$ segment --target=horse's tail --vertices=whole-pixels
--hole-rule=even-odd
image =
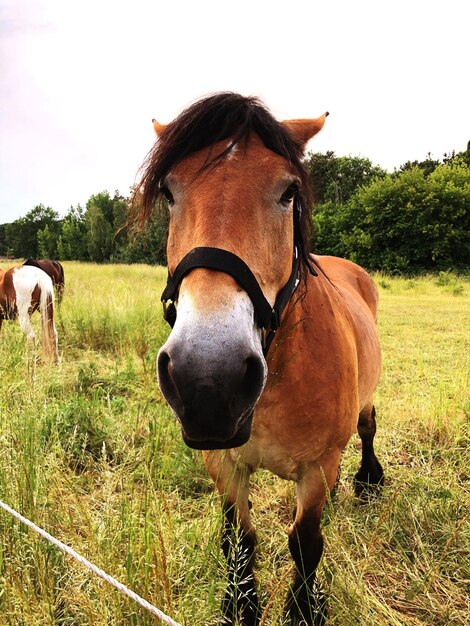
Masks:
[[[41,315],[42,327],[42,343],[44,355],[48,360],[53,360],[56,364],[59,360],[57,334],[54,322],[54,293],[51,279],[44,272],[45,276],[38,275],[37,279],[40,290],[40,299],[39,306]]]

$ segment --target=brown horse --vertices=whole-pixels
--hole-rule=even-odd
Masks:
[[[3,320],[18,319],[21,328],[29,340],[35,342],[35,332],[30,320],[31,316],[38,308],[41,312],[42,324],[42,341],[43,353],[46,359],[51,360],[57,363],[59,361],[57,337],[54,321],[54,293],[51,278],[39,268],[31,266],[21,266],[11,268],[5,271],[0,269],[0,330]]]
[[[170,218],[167,250],[169,277],[162,299],[173,330],[157,356],[159,385],[180,423],[184,440],[189,447],[203,450],[204,462],[222,497],[225,520],[222,545],[229,567],[229,583],[223,603],[224,624],[258,625],[261,613],[253,573],[255,530],[250,520],[249,477],[259,466],[297,484],[297,504],[288,544],[296,567],[285,608],[290,625],[324,623],[325,601],[314,578],[323,548],[320,520],[328,492],[336,481],[342,451],[356,428],[362,441],[362,464],[355,478],[357,493],[383,482],[383,471],[374,453],[375,415],[373,396],[379,377],[381,359],[376,327],[377,291],[369,275],[355,264],[335,257],[316,257],[308,254],[311,191],[301,159],[307,142],[322,128],[326,117],[278,122],[257,99],[222,92],[195,103],[166,127],[153,121],[159,139],[147,159],[140,186],[141,219],[147,219],[160,193],[168,200]]]
[[[64,291],[65,283],[63,266],[58,261],[47,259],[37,259],[30,257],[25,261],[23,265],[28,265],[37,267],[43,270],[51,278],[56,294],[58,303],[60,304],[62,300]]]

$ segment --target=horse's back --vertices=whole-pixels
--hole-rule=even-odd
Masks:
[[[23,311],[27,312],[32,303],[35,295],[39,297],[39,291],[37,291],[38,281],[38,273],[44,274],[45,278],[50,280],[44,272],[35,266],[14,266],[5,271],[2,276],[1,305],[4,311],[4,316],[8,319],[15,319],[19,311]]]
[[[23,266],[30,266],[38,268],[47,274],[51,279],[53,284],[57,289],[58,300],[62,299],[65,283],[63,265],[58,261],[47,259],[42,259],[38,260],[31,257],[24,262]]]
[[[11,272],[11,279],[15,289],[17,299],[20,298],[30,298],[36,288],[38,288],[46,293],[52,292],[52,281],[49,275],[43,270],[37,266],[33,265],[24,265],[11,268],[7,273]]]
[[[319,266],[334,285],[341,290],[346,290],[358,301],[366,304],[376,322],[377,319],[378,301],[378,291],[374,282],[365,269],[353,262],[339,257],[329,256],[314,255],[314,259],[318,262]]]
[[[63,282],[64,274],[63,267],[60,262],[54,260],[46,259],[40,259],[38,260],[30,256],[23,264],[23,266],[30,266],[35,267],[40,269],[46,273],[54,280],[54,279],[58,282]]]
[[[39,261],[36,259],[32,257],[29,257],[23,264],[23,266],[33,266],[42,269]]]

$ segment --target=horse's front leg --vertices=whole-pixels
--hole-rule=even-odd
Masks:
[[[229,457],[229,453],[216,451],[204,453],[204,461],[222,497],[224,520],[222,535],[222,549],[228,565],[229,572],[227,589],[222,604],[223,624],[227,626],[235,624],[238,618],[242,626],[256,626],[260,619],[260,612],[259,603],[253,571],[256,541],[255,530],[250,521],[249,504],[249,473],[238,468]]]
[[[243,626],[256,626],[259,622],[260,612],[255,580],[253,570],[256,540],[255,533],[251,531],[247,532],[240,522],[238,508],[228,502],[224,502],[224,526],[222,540],[222,548],[228,564],[229,572],[228,584],[222,606],[222,610],[224,618],[224,624],[231,625],[235,623],[238,615]]]
[[[295,570],[294,579],[287,598],[286,611],[290,626],[306,625],[311,626],[320,626],[324,624],[326,613],[326,600],[324,594],[319,591],[315,578],[316,572],[323,550],[323,538],[320,525],[323,508],[328,494],[334,487],[340,460],[340,451],[335,451],[312,467],[307,472],[297,484],[297,505],[294,522],[289,531],[289,548],[295,564]]]

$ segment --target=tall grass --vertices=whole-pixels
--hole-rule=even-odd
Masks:
[[[27,346],[17,324],[5,322],[0,337],[0,498],[148,599],[183,624],[217,625],[226,569],[219,546],[221,524],[220,505],[198,455],[184,446],[177,426],[157,387],[154,360],[166,333],[159,302],[166,271],[146,266],[103,266],[66,262],[66,293],[57,317],[61,366],[42,365]],[[330,597],[330,625],[462,625],[467,623],[469,574],[468,473],[468,344],[470,281],[453,275],[405,279],[375,276],[381,292],[380,323],[384,368],[376,404],[378,413],[377,452],[386,471],[387,483],[380,498],[361,504],[354,497],[350,481],[359,463],[358,439],[353,439],[344,453],[339,487],[324,516],[325,552],[318,574]],[[155,619],[0,510],[0,625],[155,625]],[[265,626],[282,623],[282,607],[292,566],[285,537],[295,499],[293,486],[261,471],[253,480],[253,516],[259,539],[258,576],[268,608],[263,618]]]

